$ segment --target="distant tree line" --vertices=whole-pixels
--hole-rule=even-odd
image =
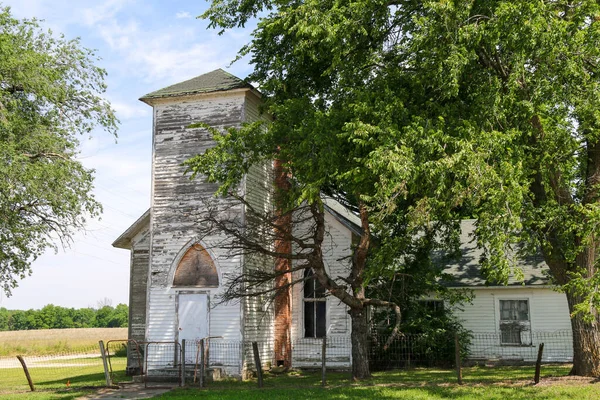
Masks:
[[[86,328],[127,327],[128,323],[128,306],[124,304],[118,304],[115,308],[109,305],[105,305],[96,309],[92,308],[83,308],[79,309],[56,306],[50,304],[38,310],[9,310],[5,308],[0,308],[0,331],[25,330],[50,329],[71,328]]]

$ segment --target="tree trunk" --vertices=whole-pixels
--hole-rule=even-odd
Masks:
[[[371,377],[369,365],[369,353],[368,328],[365,308],[356,309],[352,307],[349,312],[352,324],[351,338],[352,352],[352,376],[354,380],[359,380],[369,378]]]
[[[591,321],[584,320],[584,316],[579,313],[571,317],[571,321],[573,340],[573,367],[571,371],[571,375],[600,377],[600,335],[597,310],[593,309],[592,311]],[[586,277],[592,277],[596,271],[595,265],[596,259],[596,245],[595,241],[591,240],[591,245],[585,246],[576,257],[576,264],[579,269],[585,271]],[[583,297],[576,294],[568,289],[566,294],[569,308],[569,312],[573,315],[574,307],[584,301]]]
[[[573,339],[573,367],[570,373],[571,375],[600,377],[600,333],[597,322],[585,322],[581,314],[578,314],[571,318],[571,322]],[[579,303],[581,299],[567,292],[567,298],[570,312],[573,312],[575,304]]]

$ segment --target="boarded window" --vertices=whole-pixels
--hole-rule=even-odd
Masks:
[[[176,269],[173,286],[194,287],[218,287],[219,283],[217,271],[212,259],[206,250],[200,244],[195,244],[189,248],[180,261]]]
[[[305,270],[305,276],[306,280],[304,284],[304,319],[305,337],[324,337],[326,334],[326,306],[325,289],[317,280],[312,270]]]

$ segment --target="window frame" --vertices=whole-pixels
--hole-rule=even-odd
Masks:
[[[511,347],[528,347],[533,346],[533,340],[532,335],[533,327],[531,309],[532,311],[532,302],[530,296],[524,296],[499,296],[496,300],[496,328],[499,335],[499,342],[500,346]],[[505,301],[509,301],[514,302],[525,301],[527,305],[527,320],[521,320],[517,319],[513,320],[506,320],[502,319],[501,303]],[[502,329],[502,324],[512,323],[524,327],[524,329],[519,330],[519,342],[513,342],[505,341],[505,334]]]
[[[315,285],[313,289],[313,297],[306,297],[305,287],[311,281],[307,279],[303,283],[301,291],[302,309],[302,338],[314,339],[326,337],[327,335],[328,320],[329,316],[327,296],[324,287],[323,289],[324,293],[323,297],[315,297],[317,290],[317,284],[319,284],[312,269],[306,269],[303,273],[305,279],[309,274],[313,276],[312,281]],[[314,304],[313,311],[313,336],[307,336],[306,315],[307,311],[306,303],[310,303]],[[317,319],[317,306],[318,302],[324,304],[324,313],[325,315],[323,319]],[[318,335],[317,320],[323,321],[323,335]]]

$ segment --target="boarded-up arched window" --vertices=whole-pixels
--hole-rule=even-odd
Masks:
[[[207,251],[199,244],[195,244],[189,248],[181,259],[177,267],[174,278],[173,286],[198,287],[218,287],[219,283],[217,271],[213,261]]]

